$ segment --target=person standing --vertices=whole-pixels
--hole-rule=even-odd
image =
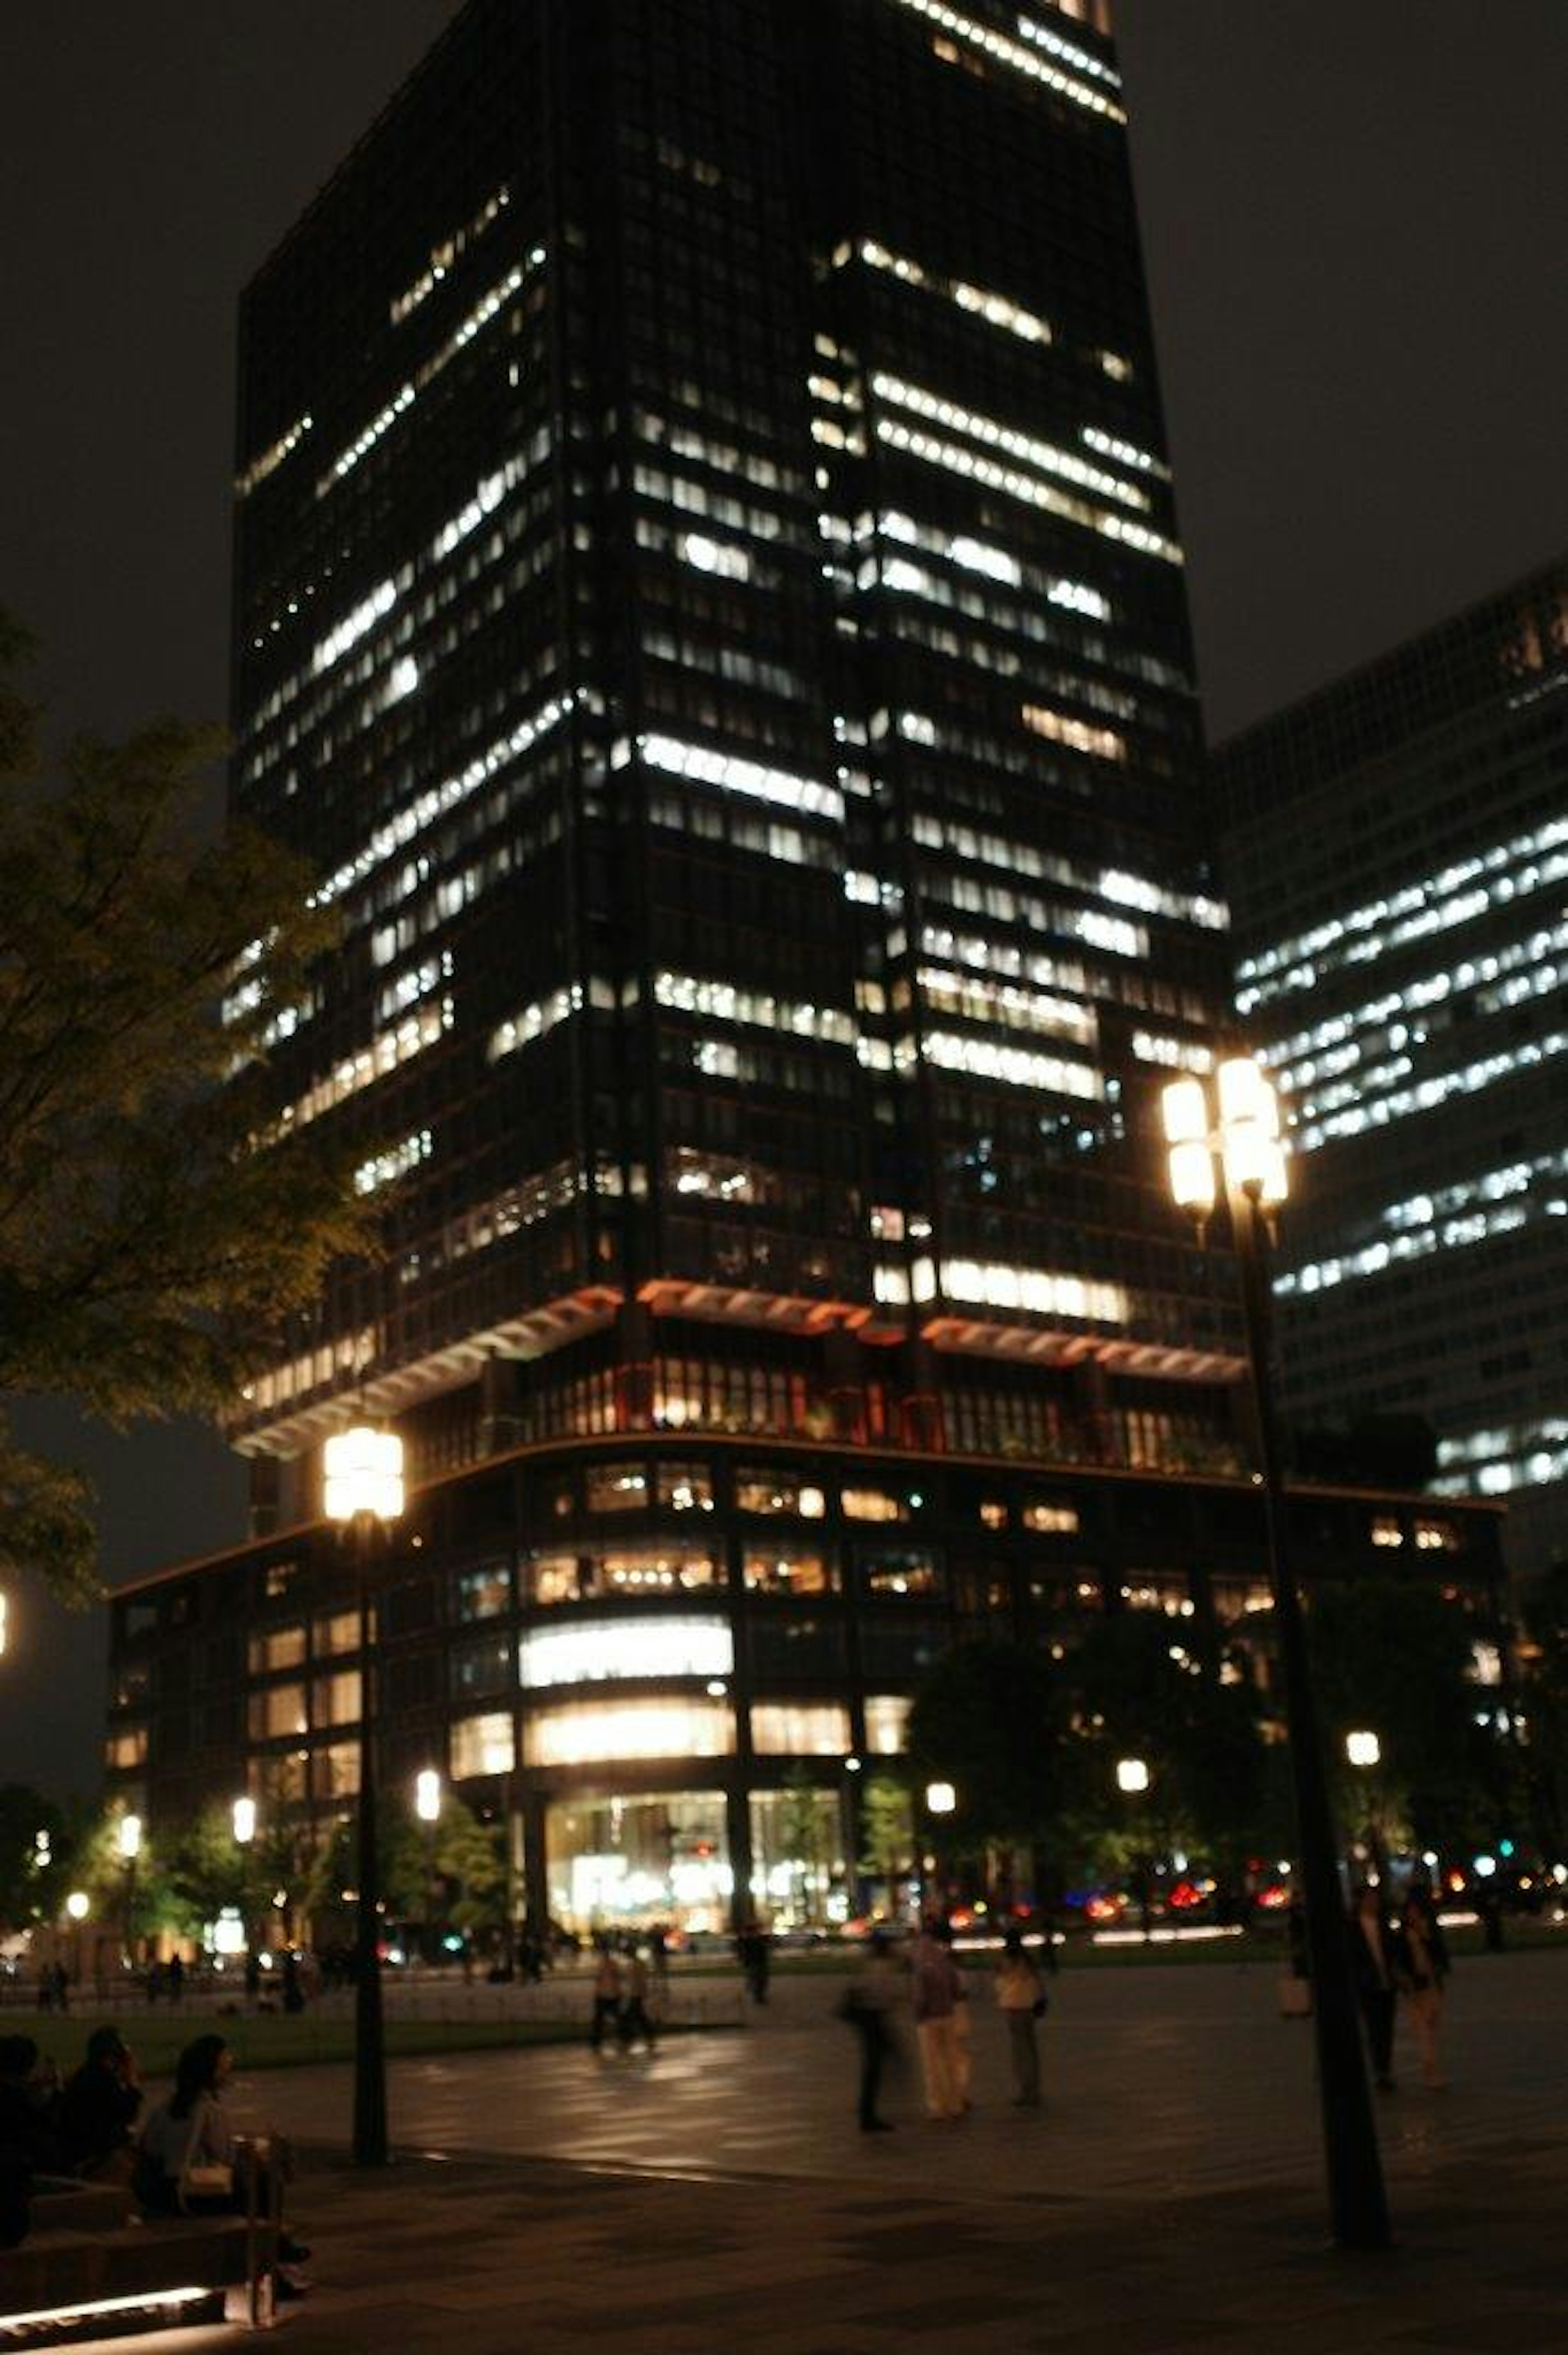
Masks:
[[[592,2049],[597,2052],[601,2051],[607,2030],[614,2033],[620,2016],[622,1993],[622,1977],[620,1964],[607,1937],[600,1941],[592,1987],[592,2019],[590,2036]]]
[[[928,2116],[935,2120],[957,2119],[966,2106],[959,2076],[958,2010],[964,1994],[961,1979],[950,1950],[934,1923],[927,1922],[916,1941],[911,1954],[911,1995]]]
[[[1444,1987],[1450,1966],[1446,1941],[1429,1891],[1412,1888],[1406,1898],[1400,1924],[1398,1975],[1418,2044],[1424,2081],[1434,2091],[1443,2087],[1438,2054]]]
[[[1007,1931],[996,1977],[996,1999],[1007,2026],[1014,2083],[1014,2106],[1037,2107],[1040,2103],[1040,2074],[1036,2023],[1045,2011],[1048,2000],[1042,1974],[1023,1945],[1022,1934],[1016,1928]]]
[[[1392,2062],[1397,1999],[1396,1944],[1393,1926],[1385,1918],[1377,1887],[1364,1884],[1358,1892],[1350,1923],[1353,1966],[1376,2084],[1383,2092],[1394,2091]]]
[[[652,2051],[655,2039],[654,2030],[649,2009],[650,1976],[647,1966],[634,1942],[628,1942],[623,1973],[623,2000],[618,2022],[619,2035],[622,2048],[629,2051],[633,2041],[640,2037],[648,2051]]]
[[[880,2115],[878,2105],[883,2078],[887,2062],[896,2050],[890,2016],[898,1993],[895,1966],[885,1933],[873,1931],[861,1966],[845,1994],[842,2013],[855,2030],[860,2043],[858,2123],[863,2134],[891,2131],[890,2123]]]

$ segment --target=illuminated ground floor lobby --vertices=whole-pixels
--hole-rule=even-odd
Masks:
[[[837,1788],[810,1783],[803,1774],[784,1790],[751,1791],[741,1802],[715,1788],[636,1796],[600,1795],[550,1802],[543,1808],[544,1878],[550,1920],[577,1934],[670,1927],[686,1935],[725,1934],[737,1913],[749,1913],[780,1930],[842,1925],[857,1909],[850,1806]],[[747,1854],[737,1903],[736,1853],[730,1836],[743,1806]]]

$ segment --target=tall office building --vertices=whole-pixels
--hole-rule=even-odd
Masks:
[[[1236,928],[1240,1005],[1288,1095],[1298,1168],[1279,1283],[1287,1379],[1298,1421],[1329,1423],[1356,1411],[1397,1410],[1426,1416],[1439,1433],[1440,1488],[1508,1497],[1511,1556],[1525,1570],[1568,1554],[1568,566],[1556,563],[1368,665],[1224,747],[1217,764]]]
[[[1230,1339],[1203,1266],[1160,1207],[1146,1123],[1152,1079],[1203,1060],[1225,968],[1193,785],[1198,739],[1182,590],[1113,51],[1084,10],[951,9],[932,0],[480,1],[465,12],[248,292],[242,325],[234,805],[306,850],[344,923],[343,947],[275,1051],[280,1117],[334,1124],[390,1205],[390,1263],[342,1273],[290,1355],[259,1382],[238,1435],[257,1456],[300,1460],[357,1391],[406,1415],[425,1464],[472,1459],[502,1435],[610,1428],[641,1381],[663,1423],[701,1421],[760,1383],[886,1387],[887,1347],[922,1334],[943,1362],[900,1365],[910,1414],[949,1384],[975,1394],[976,1437],[994,1428],[1017,1361],[1100,1368],[1112,1405],[1194,1428]]]
[[[1208,1654],[1266,1597],[1227,1263],[1201,1252],[1164,1199],[1157,1084],[1207,1061],[1228,978],[1223,917],[1206,863],[1184,596],[1113,51],[1099,1],[473,0],[249,290],[242,313],[234,806],[303,848],[344,930],[307,998],[274,1021],[277,1117],[350,1139],[365,1190],[387,1205],[387,1259],[342,1270],[236,1419],[256,1468],[257,1543],[126,1596],[116,1615],[111,1764],[169,1811],[240,1774],[267,1806],[334,1810],[353,1785],[363,1692],[352,1584],[313,1518],[321,1438],[360,1407],[397,1418],[421,1487],[380,1604],[381,1738],[389,1775],[432,1764],[520,1823],[528,1905],[574,1918],[650,1906],[684,1917],[853,1879],[856,1773],[897,1745],[917,1677],[957,1634],[1004,1626],[1061,1652],[1088,1611],[1145,1607],[1182,1618]],[[1314,1498],[1298,1533],[1313,1569],[1373,1564],[1372,1502]],[[1485,1587],[1490,1522],[1444,1523]],[[802,1790],[823,1827],[802,1847]]]

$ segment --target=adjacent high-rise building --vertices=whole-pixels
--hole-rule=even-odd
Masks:
[[[235,1418],[256,1477],[254,1545],[149,1584],[117,1606],[111,1761],[170,1812],[242,1778],[266,1808],[334,1812],[354,1787],[365,1681],[352,1582],[315,1518],[321,1440],[354,1411],[396,1418],[420,1487],[378,1604],[379,1734],[389,1775],[434,1765],[517,1824],[529,1908],[575,1918],[850,1896],[856,1775],[895,1749],[921,1671],[959,1633],[1004,1628],[1062,1653],[1088,1612],[1169,1612],[1206,1659],[1267,1600],[1229,1263],[1202,1251],[1164,1199],[1158,1084],[1209,1062],[1229,983],[1224,914],[1209,868],[1182,574],[1128,170],[1122,93],[1102,0],[472,0],[248,291],[241,323],[233,806],[305,851],[343,932],[305,997],[273,1021],[277,1119],[344,1139],[386,1217],[387,1257],[340,1270]],[[1486,1590],[1492,1518],[1321,1495],[1300,1505],[1304,1567],[1372,1567],[1375,1532],[1449,1550],[1467,1593]]]
[[[1290,1108],[1298,1178],[1278,1283],[1287,1389],[1298,1423],[1330,1424],[1360,1412],[1393,1411],[1426,1417],[1439,1435],[1440,1489],[1507,1497],[1512,1556],[1526,1570],[1568,1554],[1568,566],[1556,563],[1339,680],[1224,747],[1217,766],[1235,921],[1240,1007],[1277,1074]]]

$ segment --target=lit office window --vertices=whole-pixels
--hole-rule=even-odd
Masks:
[[[733,1710],[716,1700],[687,1702],[601,1701],[536,1714],[524,1725],[524,1764],[540,1767],[733,1755],[736,1744]]]
[[[510,1773],[516,1762],[512,1716],[503,1711],[494,1711],[454,1721],[450,1730],[450,1774],[454,1782],[476,1776]]]
[[[815,1755],[842,1758],[850,1750],[850,1726],[847,1707],[827,1703],[766,1703],[754,1706],[750,1713],[753,1751],[759,1755]]]
[[[538,1689],[588,1682],[664,1678],[726,1678],[734,1671],[733,1640],[727,1622],[718,1617],[630,1617],[535,1629],[523,1636],[520,1647],[520,1679],[524,1688]]]

